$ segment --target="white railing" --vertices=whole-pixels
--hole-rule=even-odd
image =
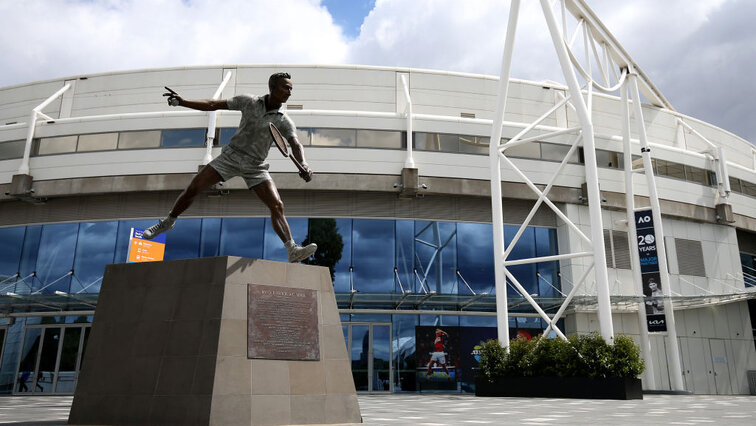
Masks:
[[[55,120],[41,112],[42,110],[52,102],[59,97],[71,87],[71,83],[68,83],[32,110],[29,117],[28,128],[24,153],[20,166],[18,170],[18,174],[27,175],[30,173],[29,169],[29,165],[32,143],[35,134],[37,121],[38,118],[42,118],[48,120],[48,122],[54,122]]]

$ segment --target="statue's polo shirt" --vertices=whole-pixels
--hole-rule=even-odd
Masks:
[[[268,123],[273,123],[287,140],[296,135],[296,127],[292,120],[282,112],[280,108],[272,110],[266,110],[265,99],[268,95],[263,96],[245,95],[238,95],[226,101],[230,110],[236,110],[241,111],[242,115],[237,131],[232,137],[229,144],[232,148],[245,154],[253,160],[261,163],[265,161],[273,141],[269,129]]]

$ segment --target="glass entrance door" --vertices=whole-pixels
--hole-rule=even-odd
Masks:
[[[391,323],[349,323],[344,325],[345,337],[353,374],[356,390],[364,392],[389,392],[393,390],[391,379],[393,370],[391,348]]]
[[[17,371],[14,393],[45,393],[70,394],[74,392],[76,381],[80,367],[83,350],[90,326],[74,325],[76,326],[54,326],[30,327],[25,330],[22,352]]]

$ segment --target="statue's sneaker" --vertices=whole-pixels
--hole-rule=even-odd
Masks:
[[[143,237],[149,240],[154,238],[160,234],[168,231],[172,229],[175,225],[176,219],[169,216],[163,219],[162,219],[156,224],[150,227],[143,232]]]
[[[317,246],[314,242],[304,247],[297,245],[293,246],[288,251],[288,259],[290,263],[297,263],[308,258],[314,254],[317,250]]]

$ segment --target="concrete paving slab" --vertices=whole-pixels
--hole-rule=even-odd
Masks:
[[[474,425],[546,425],[550,424],[569,425],[605,424],[610,425],[700,425],[704,424],[737,425],[752,425],[756,416],[756,396],[674,395],[645,395],[643,400],[620,401],[600,400],[516,398],[479,398],[467,395],[433,394],[398,394],[376,395],[359,394],[358,398],[363,418],[363,425],[411,425],[415,426]],[[72,400],[72,396],[0,396],[0,425],[65,425]]]

